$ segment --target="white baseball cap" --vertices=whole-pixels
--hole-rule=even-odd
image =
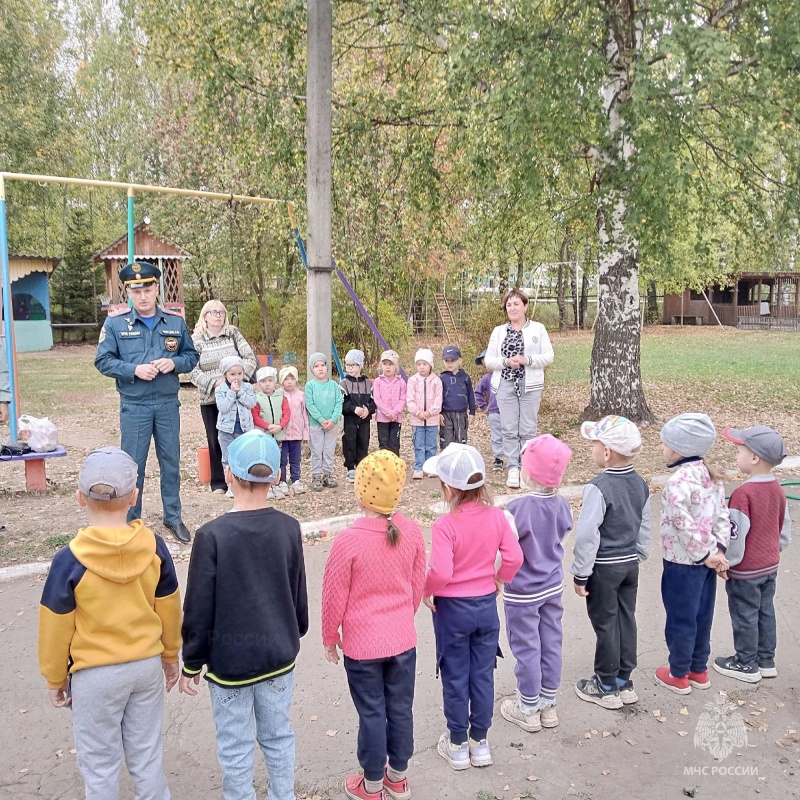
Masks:
[[[441,453],[428,459],[423,465],[423,472],[429,474],[435,474],[447,485],[453,488],[467,491],[484,485],[486,472],[485,463],[480,453],[472,446],[453,442],[448,445]],[[475,482],[469,482],[470,477],[480,473],[481,479]]]
[[[625,457],[631,457],[640,451],[642,446],[641,435],[637,426],[629,420],[623,417],[615,415],[609,415],[596,422],[588,421],[581,423],[581,435],[585,438],[592,441],[600,441],[611,450]]]

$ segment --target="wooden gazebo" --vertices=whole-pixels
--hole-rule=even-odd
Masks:
[[[134,228],[134,259],[154,263],[162,271],[161,290],[161,303],[182,304],[184,300],[183,295],[183,284],[184,262],[193,255],[163,236],[154,233],[146,222],[142,222]],[[107,299],[103,306],[112,306],[126,301],[124,290],[118,276],[120,270],[128,261],[128,238],[127,234],[94,255],[94,262],[105,264],[105,295]]]

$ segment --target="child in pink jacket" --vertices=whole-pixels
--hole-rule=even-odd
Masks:
[[[407,405],[409,412],[409,420],[412,427],[412,438],[415,456],[413,479],[423,479],[423,463],[436,454],[440,415],[442,406],[443,385],[440,377],[433,372],[433,352],[424,348],[417,351],[415,358],[416,373],[409,378],[407,385]]]
[[[400,448],[400,432],[403,414],[406,403],[406,384],[403,378],[398,374],[400,365],[398,354],[392,350],[388,350],[382,353],[380,361],[381,373],[375,380],[373,384],[373,397],[377,410],[376,416],[379,445],[380,449],[387,449],[399,456]]]
[[[289,492],[289,487],[286,482],[288,465],[291,479],[291,490],[293,494],[300,494],[305,493],[306,489],[300,481],[301,471],[302,441],[309,439],[308,417],[306,412],[304,392],[298,388],[298,372],[295,366],[287,365],[282,368],[279,373],[279,380],[290,409],[290,419],[284,430],[285,438],[281,447],[281,470],[279,487],[287,496]]]

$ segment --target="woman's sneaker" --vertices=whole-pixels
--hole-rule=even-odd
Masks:
[[[445,732],[440,738],[437,745],[437,752],[446,760],[453,770],[459,771],[469,768],[471,764],[469,747],[467,741],[460,745],[454,745],[450,740],[449,733]]]
[[[468,743],[469,760],[473,767],[483,767],[492,765],[493,762],[490,747],[486,738],[479,741],[469,738]]]
[[[541,723],[544,728],[553,728],[559,726],[559,720],[555,705],[551,705],[540,710],[540,715]]]
[[[655,679],[658,684],[678,694],[684,695],[691,693],[692,689],[689,683],[688,675],[683,677],[678,678],[671,675],[669,667],[659,667],[655,673]]]
[[[719,673],[738,680],[749,683],[756,683],[760,681],[762,676],[758,668],[754,666],[742,664],[735,655],[730,657],[718,657],[714,660],[713,667]]]
[[[762,678],[776,678],[778,674],[773,660],[768,662],[759,662],[758,667]]]
[[[520,488],[520,471],[518,467],[512,467],[508,469],[508,474],[506,484],[507,488]]]
[[[507,698],[501,702],[500,710],[503,718],[527,732],[535,732],[541,730],[542,726],[540,715],[538,711],[525,712],[520,706],[517,698]]]
[[[623,704],[619,692],[616,688],[610,689],[603,686],[595,675],[591,678],[578,681],[575,687],[576,694],[583,700],[594,703],[604,708],[611,709],[617,709],[621,708]]]
[[[700,672],[689,672],[688,676],[689,684],[694,688],[702,690],[710,688],[711,686],[707,670]]]
[[[355,481],[355,469],[350,469],[352,470],[348,470],[346,478],[347,482],[352,483]]]
[[[629,680],[619,687],[619,694],[623,704],[626,705],[637,703],[639,700],[632,681]]]
[[[291,490],[294,495],[301,495],[306,493],[307,491],[306,487],[299,481],[293,481],[291,485]]]

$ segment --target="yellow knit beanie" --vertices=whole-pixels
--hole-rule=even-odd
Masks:
[[[395,510],[401,498],[407,471],[406,463],[391,451],[379,450],[368,455],[357,466],[355,480],[355,494],[362,505],[381,514],[389,515]]]

